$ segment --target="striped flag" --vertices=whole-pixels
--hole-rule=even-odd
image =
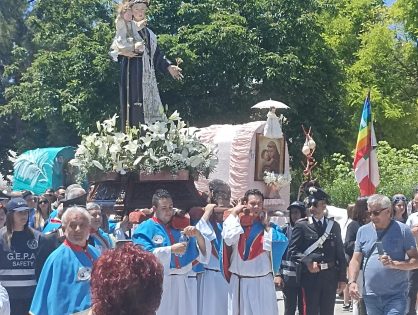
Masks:
[[[376,149],[377,147],[377,143],[373,126],[372,117],[370,98],[370,92],[369,92],[364,104],[357,141],[354,163],[354,169],[355,177],[359,187],[361,196],[369,196],[375,193],[377,187],[380,182]]]

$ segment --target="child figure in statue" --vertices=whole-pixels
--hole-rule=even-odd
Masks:
[[[170,62],[160,50],[157,44],[157,37],[147,26],[146,14],[149,6],[149,1],[145,0],[132,0],[121,4],[118,16],[116,20],[116,35],[111,47],[111,56],[115,59],[119,61],[121,69],[120,78],[120,113],[122,125],[122,131],[126,131],[126,127],[132,126],[136,126],[140,123],[152,124],[162,118],[162,105],[157,85],[155,70],[157,69],[163,73],[169,74],[175,79],[182,79],[181,69]]]

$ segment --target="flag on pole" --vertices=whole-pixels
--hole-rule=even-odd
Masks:
[[[369,92],[364,104],[359,130],[354,161],[354,169],[355,177],[359,187],[361,196],[369,196],[375,193],[377,187],[380,181],[376,149],[377,147],[377,143],[373,126],[372,117],[370,98],[370,92]]]

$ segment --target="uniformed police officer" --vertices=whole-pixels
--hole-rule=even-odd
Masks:
[[[301,283],[303,294],[303,302],[306,315],[333,315],[337,288],[343,290],[346,283],[346,262],[341,235],[340,225],[331,218],[326,218],[324,215],[326,207],[327,194],[319,188],[315,187],[310,187],[308,192],[307,205],[312,216],[298,221],[293,230],[288,251],[290,259],[296,263],[300,263],[302,268]]]
[[[297,281],[296,267],[293,261],[289,259],[288,260],[287,249],[282,260],[280,272],[275,279],[275,281],[282,289],[284,300],[284,315],[295,315],[296,309],[297,307],[299,311],[299,314],[303,315],[302,294],[302,290],[299,283]],[[289,222],[283,229],[283,231],[289,240],[291,239],[294,226],[299,219],[306,217],[306,208],[303,202],[295,201],[286,209],[289,211]]]

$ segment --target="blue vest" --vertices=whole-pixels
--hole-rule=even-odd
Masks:
[[[181,235],[181,231],[169,226],[166,227],[152,219],[150,219],[141,223],[136,229],[132,238],[133,243],[140,245],[145,250],[153,252],[155,248],[170,246],[178,242]],[[173,254],[171,256],[170,268],[178,268],[186,266],[194,261],[199,255],[196,240],[193,236],[189,241],[185,254],[180,257]],[[173,241],[170,238],[170,233]]]
[[[99,254],[95,248],[90,245],[87,246],[86,252],[81,250],[74,250],[64,243],[57,248],[48,258],[42,270],[36,291],[32,301],[30,313],[34,315],[54,314],[67,315],[86,310],[91,307],[90,284],[90,276],[94,261],[98,258]]]

